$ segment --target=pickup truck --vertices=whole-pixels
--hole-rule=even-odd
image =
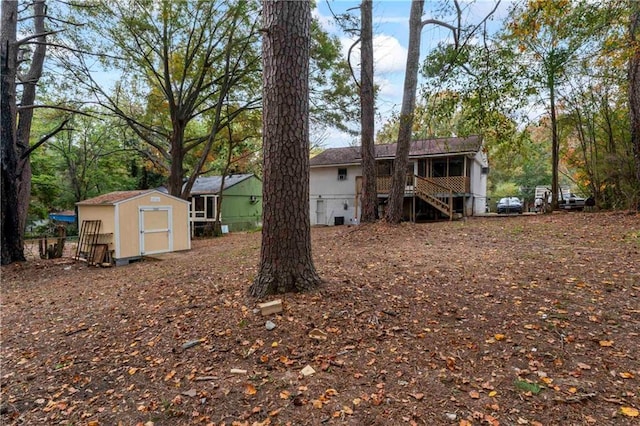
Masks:
[[[560,198],[558,201],[558,205],[560,209],[571,210],[583,210],[585,206],[585,198],[580,197],[570,192],[565,199],[564,194],[560,194]]]
[[[566,187],[562,187],[558,194],[558,208],[565,210],[583,210],[585,206],[585,199],[573,193]],[[535,194],[536,199],[544,200],[545,194],[547,197],[547,203],[551,204],[552,198],[551,189],[548,187],[536,187]]]

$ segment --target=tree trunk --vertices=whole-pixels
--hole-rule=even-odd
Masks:
[[[391,186],[386,214],[386,220],[391,223],[398,223],[402,220],[404,196],[407,179],[407,169],[411,140],[418,76],[422,23],[421,19],[425,0],[414,0],[411,4],[408,52],[399,125],[399,132]]]
[[[559,143],[555,99],[555,87],[554,68],[552,68],[549,75],[548,83],[548,87],[550,91],[550,106],[552,141],[552,194],[551,209],[555,211],[558,207],[559,191]]]
[[[640,210],[640,36],[640,3],[634,0],[630,0],[631,17],[629,30],[630,44],[632,51],[629,61],[628,77],[629,81],[629,99],[630,111],[631,137],[634,157],[636,181],[635,184],[636,189],[635,198],[635,205],[637,210]]]
[[[299,292],[316,287],[320,282],[311,257],[309,194],[309,60],[311,11],[309,1],[263,0],[264,33],[263,42],[263,221],[261,256],[258,275],[248,291],[252,296],[256,297],[293,291]]]
[[[362,193],[361,222],[375,222],[378,218],[377,185],[377,170],[375,160],[375,146],[374,142],[375,120],[375,101],[373,77],[374,69],[373,63],[372,22],[372,0],[363,0],[361,6],[361,68],[360,91],[361,117],[361,151],[363,180]]]
[[[17,2],[11,1],[3,1],[1,5],[0,31],[0,125],[1,173],[1,231],[0,236],[1,256],[0,260],[3,265],[18,261],[24,261],[23,240],[23,234],[20,228],[20,220],[18,212],[18,154],[16,150],[17,133],[16,128],[16,93],[17,49],[16,41],[17,31]]]
[[[170,173],[168,181],[168,190],[170,195],[177,197],[183,197],[182,188],[183,186],[184,170],[183,166],[184,158],[183,144],[185,127],[182,123],[173,123],[173,132],[170,139],[171,151],[171,158]]]
[[[19,229],[22,234],[26,228],[28,211],[31,197],[31,184],[32,174],[30,156],[26,154],[30,148],[30,142],[31,128],[34,112],[32,108],[20,109],[18,121],[17,135],[18,171],[17,175],[18,181],[18,205]],[[42,74],[46,52],[45,19],[46,13],[45,0],[34,0],[33,7],[34,34],[39,35],[34,39],[39,43],[34,46],[29,69],[22,80],[22,95],[20,105],[25,106],[34,105],[36,96],[36,88]]]

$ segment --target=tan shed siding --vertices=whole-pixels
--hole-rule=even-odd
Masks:
[[[115,215],[113,206],[89,205],[80,205],[78,208],[78,223],[81,228],[82,224],[82,221],[89,220],[101,220],[100,234],[112,234],[108,238],[109,250],[115,250]]]
[[[173,250],[176,251],[186,250],[190,249],[190,235],[189,212],[188,204],[186,207],[178,203],[173,209],[173,222],[172,226],[173,242]]]
[[[141,204],[147,204],[148,196],[125,201],[117,205],[118,217],[118,232],[120,247],[120,252],[117,258],[127,258],[140,256],[140,243],[139,220],[139,215],[138,206]]]

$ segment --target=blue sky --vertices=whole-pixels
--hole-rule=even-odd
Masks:
[[[374,80],[380,89],[376,103],[377,113],[380,117],[376,124],[376,133],[395,110],[399,111],[401,102],[408,41],[408,27],[411,2],[396,0],[373,0],[374,47]],[[314,13],[328,32],[341,38],[345,58],[349,46],[354,42],[346,34],[342,33],[332,17],[331,10],[336,14],[344,13],[350,8],[352,14],[359,14],[359,1],[335,0],[318,0],[317,7]],[[478,23],[495,5],[495,0],[478,0],[474,2],[463,0],[459,2],[463,8],[463,18],[465,23]],[[423,28],[421,54],[423,59],[429,51],[441,41],[451,39],[451,33],[447,28],[431,25]],[[337,147],[360,143],[353,138],[338,131],[330,130],[323,138],[325,147]],[[427,0],[425,4],[425,11],[423,18],[440,18],[448,22],[455,23],[438,13],[443,4],[452,5],[451,1],[446,2]],[[490,23],[488,28],[499,29],[512,1],[508,0],[502,0],[494,19]],[[352,65],[356,68],[359,61],[359,50],[355,50],[352,61]]]

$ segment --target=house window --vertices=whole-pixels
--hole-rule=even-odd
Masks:
[[[338,171],[338,180],[347,180],[347,169],[345,168],[339,168]]]
[[[205,219],[215,219],[216,213],[216,208],[217,196],[215,195],[192,196],[191,210],[191,214],[192,218]]]
[[[378,176],[391,176],[392,172],[392,162],[390,161],[379,161],[375,164],[377,164],[377,172]]]
[[[206,218],[209,219],[215,219],[215,214],[216,212],[215,205],[216,199],[212,196],[207,196],[206,199]]]
[[[463,176],[465,175],[464,170],[464,158],[462,157],[454,157],[449,159],[449,172],[448,176]]]

